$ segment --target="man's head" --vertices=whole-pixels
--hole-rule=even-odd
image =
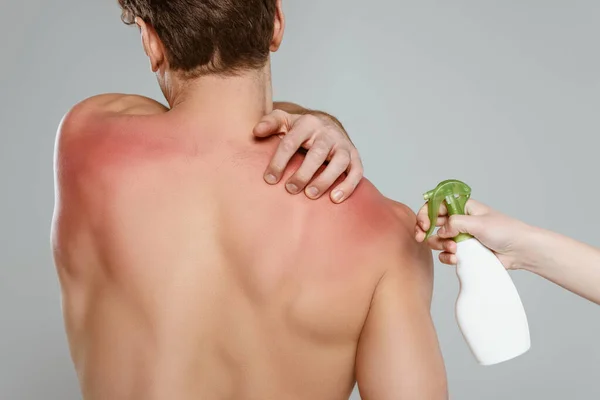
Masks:
[[[280,0],[118,0],[122,10],[122,19],[127,24],[137,24],[141,30],[143,46],[151,62],[153,71],[164,73],[171,71],[186,79],[212,74],[228,76],[234,75],[250,70],[257,70],[263,68],[269,60],[269,53],[278,49],[282,39],[285,24]]]

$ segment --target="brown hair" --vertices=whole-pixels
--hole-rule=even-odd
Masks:
[[[166,49],[166,54],[171,69],[184,72],[186,77],[195,77],[208,74],[233,75],[244,70],[262,68],[268,60],[270,44],[273,38],[276,9],[276,0],[117,0],[122,9],[122,21],[129,25],[133,25],[137,16],[155,29]]]

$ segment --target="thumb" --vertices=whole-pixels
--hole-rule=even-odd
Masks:
[[[283,133],[287,133],[294,121],[294,116],[280,110],[276,110],[262,118],[260,122],[254,127],[253,134],[257,137],[264,138]]]
[[[466,204],[465,209],[467,215],[479,216],[487,214],[490,212],[490,208],[486,205],[475,200],[471,199],[470,198]]]
[[[448,239],[453,238],[462,233],[470,234],[476,237],[480,234],[481,222],[481,217],[470,215],[454,215],[449,218],[447,223],[439,229],[438,234],[439,238]]]

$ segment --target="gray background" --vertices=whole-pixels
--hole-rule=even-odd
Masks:
[[[421,205],[420,194],[445,178],[456,177],[471,183],[476,197],[513,216],[600,246],[598,203],[598,165],[600,85],[597,42],[600,35],[600,2],[596,0],[416,1],[284,0],[289,25],[283,50],[274,57],[275,97],[338,114],[363,154],[367,176],[387,195],[417,208]],[[3,190],[0,199],[0,399],[76,399],[80,398],[63,331],[58,288],[49,248],[49,229],[53,204],[52,157],[55,131],[62,115],[77,101],[101,92],[130,92],[163,100],[139,44],[138,31],[121,25],[116,0],[2,1],[0,12],[0,180]],[[529,314],[533,347],[527,355],[507,364],[485,368],[476,365],[460,335],[452,313],[458,285],[453,269],[438,265],[433,312],[447,366],[452,399],[600,399],[600,308],[524,271],[513,275]]]

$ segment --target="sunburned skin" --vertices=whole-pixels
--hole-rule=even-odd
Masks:
[[[364,382],[364,399],[397,398],[394,394],[420,390],[430,399],[445,398],[445,375],[428,312],[431,296],[431,253],[412,240],[416,218],[408,208],[383,197],[371,183],[364,179],[351,198],[337,206],[325,196],[314,202],[303,195],[291,196],[281,186],[265,185],[261,176],[280,139],[253,141],[251,125],[231,124],[213,132],[213,124],[187,120],[146,99],[137,97],[89,100],[77,106],[61,123],[57,145],[56,168],[57,200],[53,230],[55,258],[62,288],[64,317],[72,356],[85,399],[137,400],[256,399],[347,399],[357,379]],[[372,311],[381,281],[390,280],[404,297],[391,323],[385,322],[388,308]],[[393,354],[396,348],[425,349],[416,356],[403,349],[397,361],[381,356],[381,365],[397,375],[407,369],[410,383],[384,383],[386,373],[376,371],[375,354]],[[295,156],[285,174],[290,177],[302,161],[302,155]],[[398,335],[379,334],[382,325],[393,327]],[[391,264],[407,263],[398,273],[388,272]]]

